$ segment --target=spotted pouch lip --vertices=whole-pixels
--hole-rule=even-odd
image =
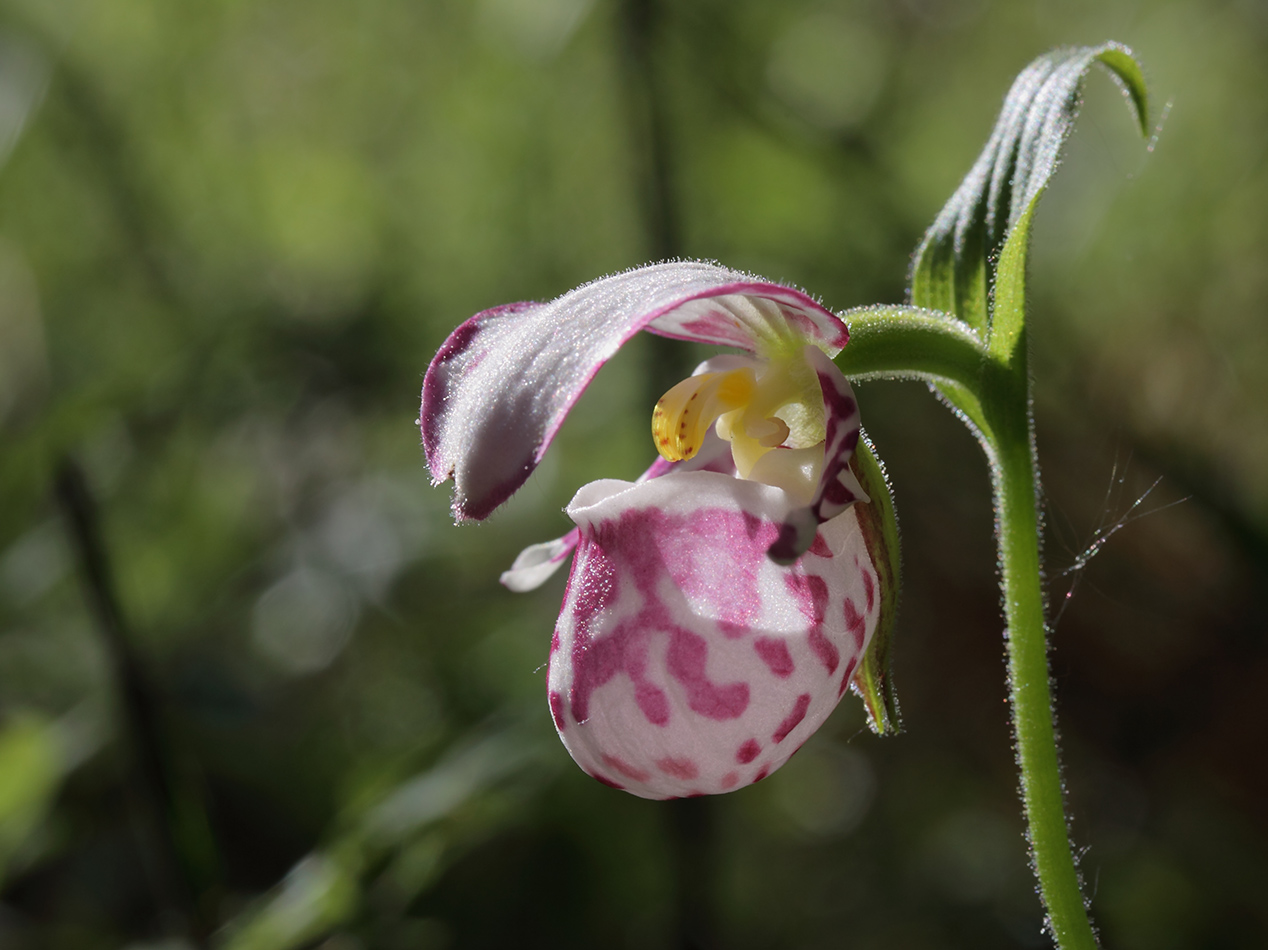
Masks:
[[[578,764],[593,777],[642,797],[659,799],[724,792],[762,779],[780,767],[832,712],[857,668],[879,617],[876,577],[853,507],[819,528],[809,551],[791,567],[777,564],[766,555],[787,514],[788,498],[780,489],[711,472],[673,473],[641,484],[607,480],[584,486],[568,509],[581,533],[551,650],[548,679],[551,711],[562,740]]]

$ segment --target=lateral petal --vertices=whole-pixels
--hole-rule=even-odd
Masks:
[[[538,588],[557,572],[577,545],[580,533],[575,528],[564,536],[552,540],[531,545],[520,552],[509,569],[500,574],[500,583],[513,592],[522,593]]]

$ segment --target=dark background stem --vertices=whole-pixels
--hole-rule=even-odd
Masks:
[[[630,144],[635,151],[638,202],[648,251],[654,260],[675,259],[684,254],[672,157],[673,153],[665,87],[657,67],[665,30],[664,11],[658,0],[623,0],[620,11],[620,37],[623,56]],[[662,802],[676,883],[673,913],[677,945],[683,950],[710,950],[717,946],[713,887],[716,844],[716,805],[709,797]],[[688,352],[680,343],[648,334],[646,399],[649,407],[670,387],[691,372]]]
[[[197,947],[208,947],[209,928],[198,909],[191,870],[179,844],[177,804],[174,793],[173,772],[160,728],[158,703],[131,645],[102,536],[96,502],[81,467],[68,457],[60,463],[55,480],[55,492],[77,560],[85,596],[103,643],[119,706],[118,713],[130,754],[125,781],[127,796],[134,815],[142,857],[158,918],[177,928]]]
[[[684,254],[672,153],[672,143],[665,88],[658,69],[665,27],[664,11],[658,0],[624,0],[620,7],[619,34],[624,80],[629,145],[632,151],[637,203],[644,231],[646,252],[651,260],[663,261],[677,258]],[[649,406],[690,372],[691,366],[681,343],[647,333],[647,397]]]
[[[681,255],[682,245],[675,189],[666,103],[656,65],[656,49],[663,30],[663,15],[658,0],[625,0],[621,8],[621,36],[631,145],[634,149],[638,174],[639,205],[651,256],[659,261]]]

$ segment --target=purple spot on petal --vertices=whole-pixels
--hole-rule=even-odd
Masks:
[[[552,690],[549,694],[549,704],[554,722],[558,731],[563,732],[566,728],[564,716],[564,705],[562,695],[557,691]]]
[[[842,507],[857,499],[852,491],[839,481],[834,479],[824,486],[822,497],[824,502],[831,506]]]
[[[583,543],[579,546],[570,580],[568,597],[571,601],[575,636],[571,647],[574,681],[570,694],[572,718],[579,723],[585,722],[589,714],[589,699],[595,689],[612,679],[618,671],[630,665],[639,665],[637,656],[628,656],[629,638],[618,631],[612,635],[596,639],[589,632],[590,621],[614,603],[619,590],[617,571],[600,547]],[[585,571],[578,571],[577,566],[584,566]]]
[[[866,621],[864,616],[860,614],[856,606],[850,598],[846,597],[844,601],[844,614],[846,626],[854,638],[857,651],[862,651],[866,634]]]
[[[821,625],[816,625],[810,632],[808,636],[808,643],[817,656],[824,665],[830,675],[834,673],[839,663],[839,651],[828,639],[823,632]]]
[[[799,608],[810,625],[807,638],[809,646],[831,675],[837,669],[840,659],[839,652],[823,632],[823,624],[829,597],[829,590],[825,579],[815,575],[790,575],[785,575],[785,583],[790,593],[797,598]]]
[[[785,678],[791,675],[795,668],[792,658],[786,643],[783,639],[767,637],[760,637],[754,640],[754,648],[758,655],[776,677]]]
[[[737,751],[736,756],[737,762],[741,764],[747,764],[753,761],[761,752],[761,746],[755,738],[750,738],[741,745]]]
[[[635,700],[640,710],[651,724],[659,726],[664,726],[668,724],[670,717],[670,711],[667,697],[661,689],[647,682],[638,682],[635,687]]]
[[[747,709],[749,702],[749,685],[745,683],[732,683],[720,686],[708,679],[705,668],[708,652],[708,642],[701,636],[681,628],[677,628],[672,632],[667,658],[668,672],[685,687],[689,708],[710,719],[721,720],[737,718]]]
[[[772,736],[772,742],[779,743],[803,720],[810,705],[811,697],[809,693],[804,693],[799,695],[790,713],[781,723]]]
[[[692,780],[698,777],[699,769],[695,762],[689,759],[680,757],[666,757],[656,761],[657,768],[666,775],[684,780]]]
[[[617,756],[604,754],[601,759],[605,764],[625,777],[634,781],[641,782],[647,781],[651,776],[649,772],[637,768],[628,764]]]
[[[768,776],[770,771],[769,766],[763,766],[756,774],[752,780],[751,784],[755,784],[761,781]]]
[[[842,696],[847,688],[850,684],[856,665],[856,658],[851,658],[847,665],[840,684],[838,696]]]

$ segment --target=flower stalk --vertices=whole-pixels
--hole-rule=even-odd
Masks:
[[[1026,344],[1024,338],[1001,359],[960,324],[938,314],[907,307],[886,307],[856,312],[850,320],[851,343],[836,360],[844,374],[852,378],[920,378],[956,396],[955,406],[981,443],[991,469],[1009,673],[1009,695],[1023,803],[1034,868],[1053,936],[1062,950],[1089,950],[1098,946],[1085,908],[1067,830],[1047,660],[1047,629],[1041,569],[1038,463],[1034,439]]]
[[[1004,444],[996,444],[992,480],[997,517],[997,537],[1006,629],[1010,701],[1023,804],[1031,847],[1031,856],[1053,937],[1063,950],[1090,950],[1097,946],[1082,895],[1067,830],[1055,730],[1047,651],[1047,631],[1040,565],[1037,461],[1033,438],[1029,437],[1030,413],[1027,399],[1023,430],[1009,424]]]

